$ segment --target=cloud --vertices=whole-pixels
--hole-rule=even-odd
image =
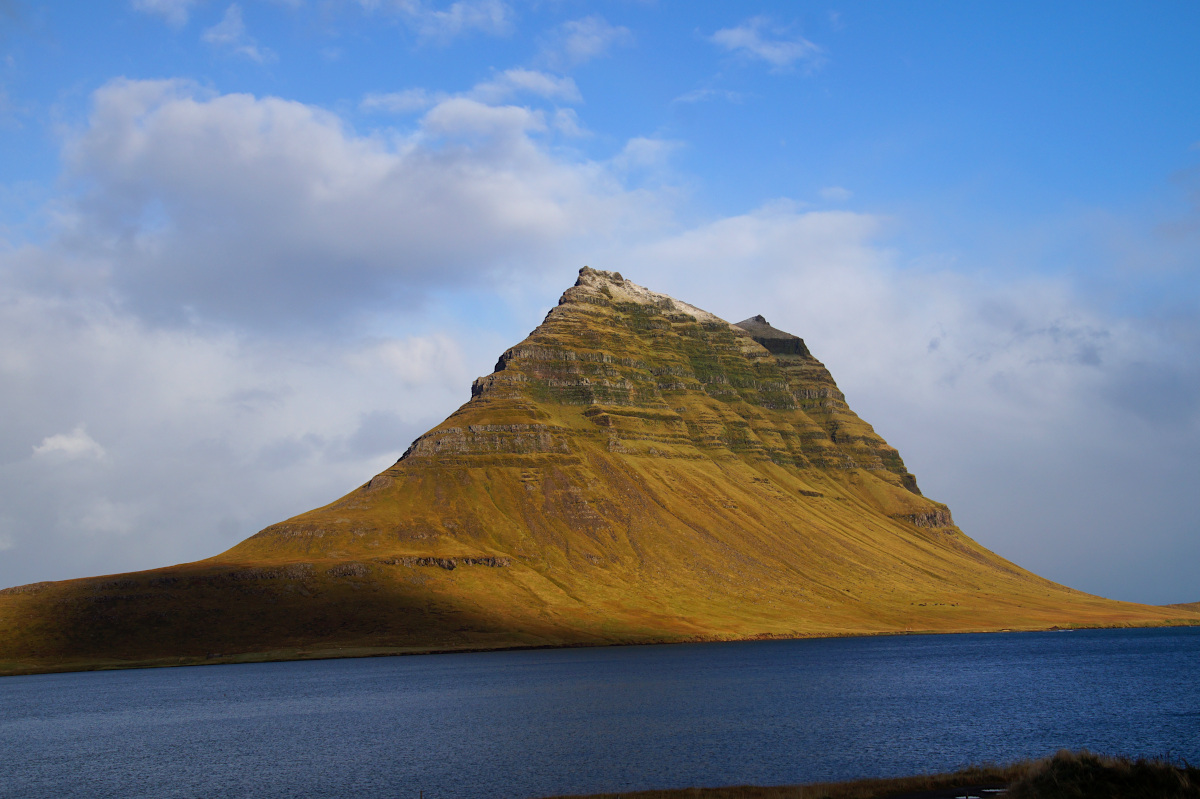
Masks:
[[[562,77],[531,69],[515,68],[500,73],[495,79],[475,85],[469,95],[486,103],[494,103],[506,100],[520,94],[530,94],[547,99],[572,103],[581,101],[581,96],[575,81],[569,77]]]
[[[513,29],[513,12],[510,6],[500,0],[459,0],[442,9],[435,8],[420,0],[360,0],[360,5],[369,12],[381,9],[395,13],[407,22],[422,38],[434,40],[447,41],[457,36],[474,31],[497,36],[510,34]]]
[[[0,491],[4,512],[2,545],[21,551],[21,559],[0,558],[0,585],[152,567],[213,555],[268,524],[342,494],[394,461],[411,441],[469,397],[470,380],[488,369],[501,345],[460,322],[441,326],[469,331],[462,338],[488,353],[477,356],[453,333],[384,335],[350,340],[244,336],[203,326],[167,329],[150,326],[105,303],[14,292],[6,282],[0,303],[0,329],[7,353],[0,361]],[[27,436],[30,429],[62,430],[31,448]],[[88,428],[67,421],[88,414]]]
[[[363,111],[408,114],[426,110],[455,98],[464,98],[489,106],[504,102],[523,95],[538,97],[548,100],[574,103],[581,101],[581,95],[573,79],[528,69],[514,68],[500,73],[492,79],[475,85],[470,91],[460,94],[436,93],[420,88],[413,88],[391,93],[371,93],[365,96],[359,106]]]
[[[624,172],[635,170],[659,169],[665,166],[671,154],[676,151],[682,146],[681,142],[649,137],[634,137],[628,141],[623,149],[612,160],[613,164],[620,170]]]
[[[426,110],[444,97],[420,88],[414,88],[397,92],[385,93],[371,93],[365,96],[360,105],[361,110],[374,112],[383,112],[397,114],[407,114]]]
[[[549,42],[543,48],[542,59],[551,65],[561,68],[577,66],[605,55],[614,47],[632,45],[633,34],[625,27],[612,25],[596,14],[579,19],[565,22],[551,33]]]
[[[741,94],[735,91],[706,88],[699,88],[685,93],[675,98],[670,102],[685,104],[704,102],[712,100],[723,100],[733,103],[740,103],[743,98]]]
[[[831,202],[843,202],[847,201],[853,197],[853,192],[840,186],[829,186],[821,189],[819,193],[822,199]]]
[[[134,10],[157,15],[163,18],[168,25],[178,28],[187,24],[190,8],[198,3],[198,0],[132,0],[131,5]]]
[[[106,455],[105,449],[88,434],[82,425],[78,425],[69,433],[52,435],[43,439],[41,443],[33,447],[33,456],[42,459],[80,460],[103,460]]]
[[[363,111],[408,114],[429,109],[434,106],[456,98],[470,100],[490,107],[520,96],[533,96],[548,100],[572,103],[580,102],[582,98],[573,79],[524,68],[513,68],[500,73],[492,79],[475,85],[470,91],[460,94],[436,93],[420,88],[415,88],[389,93],[373,93],[366,95],[359,105]]]
[[[774,25],[767,17],[759,16],[750,19],[736,27],[719,30],[710,37],[710,41],[732,53],[765,61],[777,72],[793,67],[798,62],[805,62],[811,67],[819,66],[822,60],[824,49],[802,37],[790,34],[786,28]]]
[[[589,132],[580,124],[578,115],[574,109],[566,108],[562,109],[556,109],[551,123],[552,127],[563,135],[572,138],[578,138],[588,136]]]
[[[241,7],[235,2],[229,6],[220,22],[204,31],[201,38],[204,42],[259,63],[275,61],[277,56],[270,50],[259,46],[254,39],[247,34],[243,20]]]
[[[418,28],[422,35],[433,38],[447,38],[457,36],[464,32],[475,30],[493,35],[504,35],[510,33],[513,27],[511,7],[498,0],[461,0],[452,4],[445,10],[426,11],[418,15]]]
[[[240,94],[216,95],[187,82],[117,80],[96,91],[88,125],[71,140],[64,153],[69,177],[80,189],[77,197],[64,205],[59,242],[65,256],[50,264],[25,264],[30,280],[106,287],[137,313],[157,320],[205,318],[258,328],[282,325],[324,326],[374,307],[417,307],[431,290],[469,280],[484,281],[511,258],[539,264],[558,244],[608,230],[638,202],[621,188],[611,169],[600,164],[562,160],[537,139],[550,127],[544,113],[520,106],[491,105],[466,97],[441,98],[421,117],[417,131],[402,137],[358,136],[330,112],[296,102]]]

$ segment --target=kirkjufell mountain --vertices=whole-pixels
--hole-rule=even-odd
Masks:
[[[898,453],[850,409],[829,372],[798,337],[774,328],[760,315],[735,324],[609,273],[585,268],[538,328],[500,356],[493,373],[474,382],[470,401],[414,442],[396,464],[332,503],[271,526],[214,558],[145,572],[26,585],[0,591],[0,673],[525,647],[1090,626],[1199,623],[1195,608],[1142,606],[1086,595],[1036,576],[979,545],[956,527],[948,507],[924,496]]]

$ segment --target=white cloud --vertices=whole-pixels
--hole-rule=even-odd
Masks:
[[[361,110],[384,112],[396,114],[406,114],[426,110],[444,97],[420,88],[414,88],[397,92],[385,93],[371,93],[365,96],[360,105]]]
[[[421,88],[413,88],[391,93],[373,93],[366,95],[360,104],[361,110],[403,114],[426,110],[454,99],[463,99],[492,108],[501,103],[522,95],[538,97],[546,100],[576,103],[582,99],[577,86],[572,78],[524,68],[513,68],[500,73],[490,80],[479,83],[466,93],[455,95],[431,92]],[[512,110],[502,112],[511,115]]]
[[[450,5],[447,9],[426,11],[418,17],[420,31],[425,36],[443,38],[456,36],[467,31],[475,30],[494,35],[502,35],[512,32],[512,12],[510,7],[499,0],[461,0]]]
[[[487,370],[501,345],[462,322],[426,320],[423,326],[465,329],[466,351],[456,334],[381,335],[366,339],[243,336],[203,326],[160,329],[95,303],[25,295],[17,300],[7,284],[0,305],[0,332],[8,349],[18,349],[25,357],[0,360],[0,401],[7,411],[0,421],[0,496],[4,508],[3,545],[21,551],[21,560],[0,559],[0,585],[153,567],[215,554],[262,527],[344,493],[394,461],[413,439],[468,398],[471,379]],[[31,457],[25,430],[54,427],[86,411],[106,433],[103,448],[81,427],[44,438]],[[103,459],[104,469],[84,468]]]
[[[462,350],[458,342],[444,333],[435,333],[430,335],[408,337],[404,339],[389,339],[371,343],[351,353],[348,357],[348,363],[361,370],[380,369],[399,380],[402,386],[418,388],[430,384],[435,384],[447,374],[462,375],[467,373]]]
[[[78,460],[103,460],[106,455],[105,449],[88,434],[82,425],[78,425],[69,433],[62,433],[48,436],[39,444],[33,447],[33,457],[45,459]]]
[[[567,108],[563,109],[556,109],[551,123],[553,128],[565,136],[573,138],[579,138],[589,135],[589,132],[580,124],[578,115],[574,109]]]
[[[829,186],[821,189],[819,193],[822,199],[832,202],[843,202],[847,201],[853,197],[853,192],[840,186]]]
[[[97,90],[89,123],[66,147],[69,174],[87,189],[64,213],[61,241],[71,257],[37,269],[40,282],[54,274],[63,282],[96,278],[147,317],[185,319],[193,314],[259,327],[286,324],[322,325],[364,307],[415,306],[431,287],[454,285],[467,276],[480,281],[511,258],[551,252],[557,244],[607,230],[641,201],[625,193],[605,165],[561,160],[535,138],[549,127],[544,113],[519,106],[491,105],[464,96],[441,99],[422,117],[417,132],[399,139],[355,135],[333,114],[301,103],[246,95],[215,95],[183,81],[147,82],[119,80]]]
[[[681,148],[681,143],[676,141],[647,137],[635,137],[627,142],[622,151],[613,158],[614,166],[623,171],[635,170],[656,169],[665,166],[671,154]]]
[[[135,10],[160,16],[170,25],[174,27],[182,27],[187,23],[190,8],[197,4],[198,0],[132,0],[131,5]]]
[[[733,91],[708,88],[699,88],[685,93],[673,99],[671,103],[681,103],[685,104],[703,102],[714,100],[723,100],[734,103],[740,103],[743,99],[740,93]]]
[[[547,99],[568,102],[578,102],[582,99],[575,81],[569,77],[557,76],[539,71],[520,68],[505,70],[492,80],[478,84],[470,91],[470,96],[483,102],[494,103],[507,100],[518,94],[530,94]]]
[[[255,40],[249,36],[245,28],[241,7],[235,2],[229,6],[220,22],[204,31],[201,38],[206,43],[247,58],[258,63],[264,63],[276,60],[276,56],[271,50],[259,46]]]
[[[494,35],[507,35],[513,31],[513,13],[511,7],[500,0],[460,0],[440,9],[419,0],[360,0],[360,4],[366,11],[385,10],[398,14],[423,38],[446,41],[454,37],[473,31]]]
[[[546,130],[546,124],[542,112],[518,106],[497,106],[464,97],[453,97],[440,103],[429,111],[422,120],[423,129],[437,136],[462,137],[518,142],[524,142],[526,132]]]
[[[730,52],[766,61],[776,70],[788,69],[798,62],[806,62],[811,66],[819,65],[824,53],[822,48],[802,37],[790,34],[787,29],[772,24],[768,18],[760,16],[750,19],[736,27],[719,30],[710,37],[711,41]]]
[[[625,27],[612,25],[597,14],[566,22],[553,31],[547,44],[543,50],[542,59],[553,66],[561,68],[576,66],[605,55],[614,47],[631,45],[633,41],[633,34]]]

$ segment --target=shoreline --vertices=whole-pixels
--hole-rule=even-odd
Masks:
[[[88,661],[43,667],[38,666],[9,668],[9,664],[0,659],[0,678],[52,674],[224,665],[346,659],[505,652],[701,644],[742,643],[761,641],[824,640],[883,637],[1058,632],[1093,630],[1189,628],[1200,627],[1199,618],[1140,624],[1084,625],[962,630],[917,630],[788,635],[766,633],[734,638],[696,638],[552,644],[446,647],[339,647],[328,649],[271,650],[236,654],[123,661]]]
[[[1021,760],[1005,765],[988,763],[968,766],[953,772],[777,786],[742,785],[705,788],[684,788],[578,795],[555,795],[539,799],[990,799],[995,796],[1016,799],[1065,799],[1082,796],[1135,796],[1162,799],[1193,799],[1200,796],[1200,768],[1165,757],[1132,757],[1097,754],[1084,749],[1077,751],[1061,750],[1046,758]]]

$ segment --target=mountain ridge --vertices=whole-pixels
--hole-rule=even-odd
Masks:
[[[755,638],[1200,622],[1189,609],[1149,607],[1088,596],[1031,574],[981,546],[956,527],[948,507],[922,495],[898,452],[851,410],[832,376],[799,337],[772,327],[760,315],[735,324],[620,276],[586,267],[533,333],[501,355],[493,372],[474,381],[470,400],[412,443],[396,463],[338,500],[265,528],[217,557],[148,572],[48,583],[0,591],[0,672],[494,648]]]

